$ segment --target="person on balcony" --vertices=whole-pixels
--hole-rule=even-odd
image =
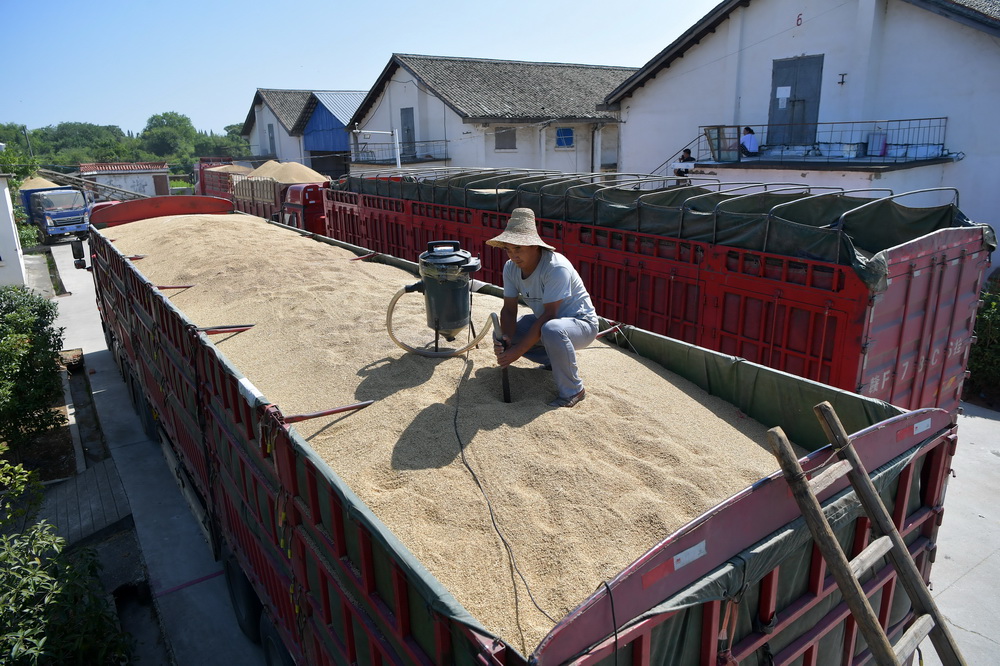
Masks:
[[[744,127],[743,134],[740,143],[740,151],[743,156],[759,156],[759,145],[753,129],[749,127]]]
[[[682,152],[679,162],[696,162],[695,158],[692,157],[690,148],[685,148]],[[678,177],[684,177],[689,174],[689,169],[674,169],[674,175]]]

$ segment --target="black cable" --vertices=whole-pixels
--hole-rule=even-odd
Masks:
[[[475,483],[486,502],[493,527],[502,542],[507,553],[512,568],[524,586],[531,601],[537,610],[553,623],[558,623],[539,604],[535,598],[523,574],[517,565],[513,550],[503,533],[497,521],[493,506],[478,476],[467,461],[464,450],[464,444],[461,437],[458,424],[460,388],[471,370],[471,365],[466,351],[466,368],[460,377],[455,396],[455,409],[453,415],[453,427],[459,447],[460,456],[464,465],[471,475]],[[516,612],[517,608],[517,587],[515,583],[514,588]]]
[[[602,583],[607,592],[610,603],[613,627],[614,639],[614,662],[617,666],[618,660],[619,643],[617,622],[612,590],[606,580]]]

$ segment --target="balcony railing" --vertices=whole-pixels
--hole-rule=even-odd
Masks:
[[[931,160],[950,156],[945,144],[947,118],[937,118],[775,125],[749,125],[756,135],[759,145],[758,155],[741,155],[740,144],[744,126],[701,126],[695,153],[698,162],[765,164],[786,163],[890,164]]]
[[[399,147],[401,164],[448,160],[447,141],[443,140],[431,141],[400,142]],[[394,143],[383,143],[359,142],[358,146],[352,152],[352,163],[394,165],[396,161],[396,147]]]

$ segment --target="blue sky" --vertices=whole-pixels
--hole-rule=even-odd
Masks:
[[[188,116],[197,130],[222,132],[225,125],[244,122],[257,88],[369,90],[393,53],[595,64],[640,67],[715,6],[719,0],[636,0],[623,4],[582,0],[507,0],[502,3],[456,1],[347,3],[342,1],[182,0],[151,2],[144,0],[61,0],[26,2],[0,0],[7,81],[0,96],[0,123],[16,122],[32,129],[70,121],[119,126],[124,131],[140,132],[150,116],[171,110]]]

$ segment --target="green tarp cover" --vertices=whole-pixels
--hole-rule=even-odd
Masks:
[[[697,664],[698,650],[692,650],[692,645],[699,646],[701,638],[700,605],[712,601],[736,600],[739,608],[733,633],[739,637],[761,629],[753,624],[758,615],[758,584],[766,574],[780,565],[782,574],[779,579],[778,608],[783,608],[800,596],[803,590],[799,589],[808,576],[812,558],[811,533],[803,518],[798,518],[739,553],[713,571],[633,620],[630,625],[662,614],[680,611],[679,615],[656,627],[651,636],[652,663]],[[824,503],[823,511],[845,549],[849,548],[854,537],[852,525],[864,512],[855,492],[849,488]],[[810,629],[843,599],[838,592],[834,592],[796,621],[794,626],[769,640],[768,651],[773,654],[785,648],[797,637]],[[894,492],[900,474],[921,448],[915,447],[870,473],[874,486],[883,497]],[[832,666],[842,662],[842,628],[831,632],[824,640],[832,640],[827,649],[819,651],[820,664]],[[898,622],[909,609],[906,594],[897,594],[890,615],[890,624]],[[770,664],[762,649],[740,662],[744,666]]]
[[[856,432],[873,424],[906,412],[890,404],[799,377],[728,355],[636,328],[626,326],[609,338],[621,346],[653,360],[712,394],[736,406],[750,417],[769,427],[780,425],[788,437],[797,444],[811,450],[825,446],[828,441],[813,412],[813,407],[823,401],[829,402],[836,411],[848,432]]]
[[[533,208],[538,217],[665,236],[852,267],[870,289],[881,291],[886,273],[885,259],[877,253],[942,229],[959,226],[974,226],[983,230],[985,245],[992,251],[997,243],[990,227],[971,223],[954,205],[919,208],[907,207],[891,199],[863,198],[832,193],[820,197],[806,193],[765,192],[748,194],[742,191],[718,192],[695,186],[676,186],[656,190],[632,189],[640,184],[636,180],[594,181],[592,177],[557,176],[513,171],[500,173],[494,171],[453,174],[409,184],[372,178],[348,177],[343,185],[355,191],[388,196],[401,196],[442,204],[508,213],[517,206]]]

